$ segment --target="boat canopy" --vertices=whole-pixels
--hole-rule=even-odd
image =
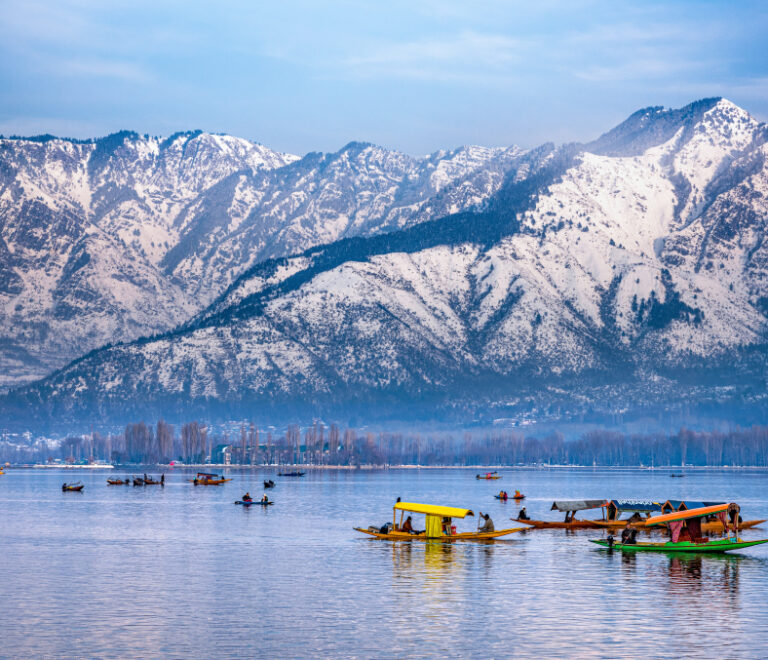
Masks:
[[[599,500],[582,500],[560,501],[554,501],[550,510],[557,510],[563,512],[571,512],[584,510],[604,507],[608,505],[607,501],[603,499]]]
[[[654,512],[661,511],[661,506],[658,502],[654,502],[649,500],[619,500],[615,499],[610,501],[607,506],[613,506],[617,511],[624,512]]]
[[[198,477],[219,478],[220,478],[220,475],[211,473],[206,473],[198,472],[197,475]]]
[[[737,506],[727,503],[693,509],[679,511],[651,518],[645,522],[645,526],[653,526],[712,515],[727,511],[732,506]]]
[[[474,515],[472,511],[468,509],[416,503],[399,502],[394,505],[394,509],[397,510],[436,516],[455,518],[463,518]]]
[[[665,513],[701,508],[717,505],[723,502],[709,501],[708,502],[702,501],[692,501],[668,500],[662,505],[661,511]]]

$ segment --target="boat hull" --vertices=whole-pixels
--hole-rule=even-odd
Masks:
[[[724,528],[722,524],[719,520],[715,521],[703,522],[701,528],[703,533],[709,534],[718,533],[724,533]],[[599,520],[595,522],[595,526],[611,529],[624,529],[627,525],[627,521],[609,521]],[[648,531],[656,531],[654,530],[664,531],[665,527],[661,526],[655,527],[646,527],[645,523],[647,519],[630,524],[630,528],[641,529]],[[766,519],[757,519],[755,520],[744,521],[738,525],[740,530],[754,527],[764,522]]]
[[[733,541],[728,539],[710,540],[705,543],[694,543],[687,541],[659,543],[642,543],[630,544],[614,543],[612,547],[614,549],[628,552],[645,551],[668,552],[678,552],[702,554],[711,554],[722,553],[746,548],[762,544],[768,543],[768,539],[764,539],[752,541]],[[606,540],[600,540],[590,539],[591,542],[606,548],[610,547]]]
[[[275,503],[272,501],[265,502],[259,501],[235,501],[235,505],[241,505],[246,507],[255,506],[265,506],[272,505]]]
[[[232,481],[231,477],[230,479],[210,480],[188,480],[196,486],[205,486],[220,485],[227,482]]]
[[[531,520],[522,520],[512,518],[513,521],[528,525],[532,528],[555,529],[593,529],[598,527],[596,521],[582,520],[578,520],[566,523],[567,522]]]
[[[525,530],[521,527],[498,530],[491,532],[475,532],[461,533],[453,535],[446,535],[438,537],[428,537],[424,534],[410,534],[406,532],[395,532],[387,533],[375,532],[361,528],[353,528],[359,532],[382,540],[403,541],[441,541],[446,542],[469,541],[482,541],[495,539],[510,534]]]

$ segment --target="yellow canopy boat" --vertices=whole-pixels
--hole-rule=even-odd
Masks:
[[[455,527],[451,523],[453,518],[463,518],[474,515],[471,510],[460,508],[426,504],[399,502],[393,506],[393,522],[385,524],[382,528],[372,527],[365,528],[355,527],[356,531],[381,539],[392,540],[428,540],[437,539],[445,541],[490,540],[516,532],[524,530],[524,527],[512,528],[491,531],[457,532]],[[403,531],[403,519],[406,512],[426,515],[425,530],[420,532],[410,531]],[[397,515],[400,510],[400,522],[398,526]]]

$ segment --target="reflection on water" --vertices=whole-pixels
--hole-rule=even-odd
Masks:
[[[270,472],[232,473],[234,481],[221,488],[192,488],[177,471],[169,474],[165,489],[107,489],[104,475],[83,475],[84,494],[61,494],[65,474],[31,471],[12,472],[0,481],[4,570],[0,586],[3,609],[3,657],[190,657],[214,645],[218,657],[282,656],[431,657],[486,655],[492,657],[761,657],[768,644],[768,551],[759,547],[729,557],[609,552],[586,541],[604,535],[602,530],[535,530],[490,543],[386,542],[358,536],[351,527],[388,520],[395,498],[489,510],[498,526],[516,512],[493,498],[495,486],[475,481],[473,473],[455,470],[309,473],[303,480],[277,480],[273,507],[242,508],[231,503],[247,490],[257,493]],[[768,517],[768,475],[760,472],[691,474],[682,486],[651,472],[509,471],[503,477],[529,495],[525,505],[531,517],[549,518],[553,499],[613,496],[644,498],[713,499],[723,494],[741,503],[751,517]],[[768,533],[752,529],[753,538]]]

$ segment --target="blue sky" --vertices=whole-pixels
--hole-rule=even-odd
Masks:
[[[417,1],[222,0],[202,3],[155,0],[1,0],[0,5],[0,134],[49,133],[78,137],[98,136],[124,128],[160,135],[193,128],[238,135],[292,153],[335,150],[351,140],[369,141],[415,154],[466,144],[533,146],[540,143],[592,139],[637,109],[650,105],[679,106],[705,96],[725,96],[764,121],[768,116],[768,9],[765,2],[658,1]]]

